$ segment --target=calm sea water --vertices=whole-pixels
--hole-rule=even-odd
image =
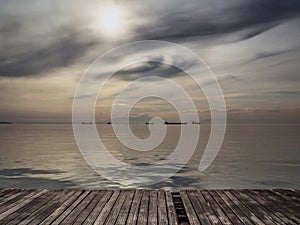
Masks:
[[[174,176],[163,182],[147,187],[151,188],[160,188],[176,190],[187,188],[300,188],[300,183],[300,125],[228,125],[224,142],[220,152],[211,166],[205,172],[199,172],[197,168],[206,145],[210,129],[209,125],[201,125],[200,141],[193,156],[187,165]],[[52,189],[65,188],[83,188],[87,189],[114,188],[126,188],[105,179],[92,170],[83,159],[76,145],[71,125],[16,125],[0,125],[0,187],[29,188],[48,188]],[[142,165],[156,163],[169,155],[176,145],[180,134],[180,126],[169,126],[166,138],[159,147],[152,151],[138,152],[128,149],[121,144],[114,135],[111,125],[97,125],[98,130],[105,145],[116,158],[128,163]],[[133,125],[132,129],[136,136],[144,138],[150,134],[146,125]]]

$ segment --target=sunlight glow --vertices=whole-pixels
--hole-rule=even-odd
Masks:
[[[120,25],[120,18],[119,11],[114,7],[109,7],[111,8],[107,8],[103,13],[102,18],[102,23],[106,31],[112,32],[118,29]]]

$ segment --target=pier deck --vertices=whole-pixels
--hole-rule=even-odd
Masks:
[[[172,192],[160,190],[30,190],[8,189],[0,189],[0,224],[8,225],[13,224],[109,224],[134,224],[138,225],[147,224],[159,224],[170,225],[189,224],[191,225],[200,224],[300,224],[300,190],[284,190],[280,189],[270,190],[185,190],[178,192]]]

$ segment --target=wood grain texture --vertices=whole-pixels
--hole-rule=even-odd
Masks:
[[[286,190],[282,189],[268,190],[183,190],[178,193],[160,190],[40,190],[0,189],[0,224],[11,225],[17,224],[24,225],[32,224],[35,225],[57,224],[90,225],[95,224],[110,225],[143,225],[194,225],[205,224],[209,225],[214,224],[222,225],[241,224],[259,224],[263,225],[267,224],[300,224],[300,194],[299,190]]]

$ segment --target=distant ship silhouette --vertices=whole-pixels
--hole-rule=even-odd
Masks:
[[[94,123],[91,122],[82,122],[83,125],[90,125]]]
[[[164,124],[169,125],[184,125],[188,123],[186,122],[182,122],[184,123],[178,122],[171,122],[165,121]]]

